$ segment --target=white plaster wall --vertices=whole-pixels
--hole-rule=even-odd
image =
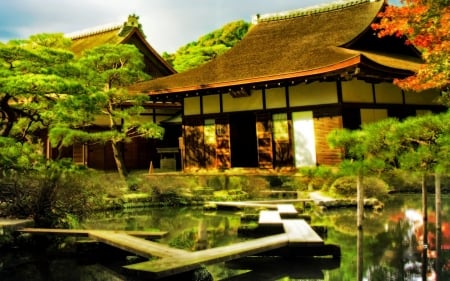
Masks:
[[[184,98],[184,115],[196,115],[200,114],[200,97],[187,97],[189,98]]]
[[[296,112],[292,113],[293,128],[294,134],[294,147],[295,167],[316,166],[316,152],[315,141],[314,126],[313,115],[312,111],[306,111],[304,112]]]
[[[438,104],[437,98],[438,99],[440,95],[439,91],[435,90],[427,90],[429,91],[417,92],[405,92],[405,102],[406,104],[427,105],[434,105]]]
[[[304,106],[320,104],[332,104],[338,102],[337,93],[337,87],[335,82],[316,82],[309,84],[301,84],[289,87],[289,98],[290,106]]]
[[[343,102],[353,102],[370,103],[374,103],[372,89],[372,84],[363,81],[357,80],[352,80],[350,81],[342,81],[342,92]]]
[[[286,106],[286,96],[285,91],[286,91],[284,87],[281,87],[277,88],[273,88],[267,89],[265,90],[266,96],[265,94],[266,102],[266,107],[267,109],[280,108],[285,108]]]
[[[218,95],[206,95],[208,96],[203,96],[203,113],[207,114],[214,113],[220,113],[220,96]]]
[[[400,88],[391,83],[378,83],[380,84],[375,84],[376,102],[377,103],[398,104],[402,104],[403,102],[402,92]]]

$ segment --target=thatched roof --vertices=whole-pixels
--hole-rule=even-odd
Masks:
[[[99,26],[83,30],[68,34],[65,35],[72,39],[72,44],[71,49],[77,56],[81,55],[83,51],[89,49],[106,44],[133,44],[145,55],[146,71],[153,77],[160,77],[176,73],[172,66],[166,62],[146,40],[144,35],[139,28],[138,18],[135,16],[129,16],[127,21],[123,23],[118,23]]]
[[[177,93],[238,86],[284,81],[291,79],[303,79],[307,77],[315,77],[329,73],[341,72],[352,67],[358,67],[359,75],[361,67],[374,69],[379,72],[401,75],[409,74],[418,67],[419,57],[410,47],[404,46],[402,42],[384,41],[380,43],[370,26],[377,18],[377,14],[385,5],[384,1],[368,0],[358,0],[349,2],[342,2],[312,10],[298,10],[277,15],[259,17],[258,22],[250,30],[243,40],[224,54],[197,68],[189,71],[133,85],[129,90],[143,93],[158,94]]]

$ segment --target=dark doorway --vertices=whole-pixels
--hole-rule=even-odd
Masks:
[[[361,122],[361,118],[360,109],[358,108],[343,108],[342,117],[343,115],[343,127],[347,129],[355,130],[360,128]]]
[[[256,117],[254,113],[250,112],[244,112],[230,115],[230,134],[231,156],[231,167],[258,167],[257,148],[256,125]]]

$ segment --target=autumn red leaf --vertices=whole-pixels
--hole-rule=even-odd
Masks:
[[[440,89],[445,93],[449,94],[450,78],[450,69],[449,65],[450,51],[450,0],[401,0],[401,6],[386,6],[383,12],[378,13],[379,22],[372,24],[372,28],[377,31],[379,37],[390,36],[394,36],[406,38],[406,43],[414,45],[421,53],[424,63],[420,69],[412,76],[402,79],[398,79],[393,82],[405,90],[420,91],[431,89]]]

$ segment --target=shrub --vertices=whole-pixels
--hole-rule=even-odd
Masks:
[[[166,187],[162,188],[159,186],[155,186],[152,191],[151,195],[152,199],[152,201],[162,206],[175,206],[184,205],[187,203],[185,199],[181,195],[177,189],[173,187]]]
[[[323,190],[327,190],[328,188],[336,178],[337,176],[333,169],[327,166],[320,166],[316,167],[308,167],[300,168],[296,176],[290,178],[290,180],[284,183],[283,186],[292,186],[294,189],[302,191]]]
[[[75,166],[67,162],[53,162],[39,170],[18,173],[12,172],[0,179],[4,186],[10,186],[9,190],[10,198],[5,205],[3,211],[6,215],[16,217],[32,217],[37,227],[70,227],[82,220],[102,202],[103,187],[91,181],[92,175],[91,171],[84,168]]]
[[[356,177],[352,176],[346,176],[338,178],[334,182],[330,188],[330,192],[331,192],[337,195],[348,197],[356,196],[357,191],[356,188]],[[364,195],[366,198],[373,197],[380,197],[385,196],[388,192],[389,186],[381,179],[374,177],[364,177],[363,181]]]
[[[391,185],[395,190],[408,191],[421,191],[421,175],[418,173],[411,173],[411,172],[398,169],[387,171],[387,172],[382,175],[383,179]],[[432,187],[433,180],[427,179],[428,185],[430,187]]]

